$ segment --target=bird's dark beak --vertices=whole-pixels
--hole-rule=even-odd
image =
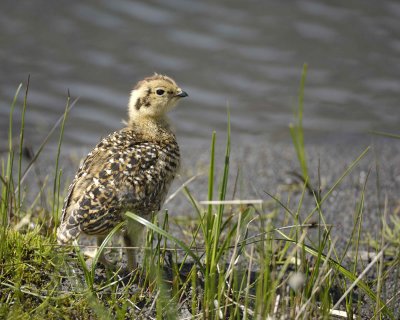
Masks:
[[[181,93],[176,94],[177,97],[186,97],[189,95],[184,91],[179,92]]]

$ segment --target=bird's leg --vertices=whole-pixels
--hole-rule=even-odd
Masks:
[[[105,250],[103,250],[100,255],[99,260],[105,267],[109,269],[114,270],[116,269],[116,264],[111,261],[108,260],[105,256]],[[103,242],[106,237],[107,236],[99,235],[97,237],[97,241],[98,251]]]
[[[143,233],[144,227],[140,223],[133,221],[129,219],[127,222],[127,228],[124,234],[124,238],[125,246],[128,247],[126,250],[128,262],[127,265],[129,271],[134,270],[137,266],[137,260],[138,250],[139,252],[143,243]]]
[[[125,233],[124,236],[124,242],[126,247],[127,263],[127,267],[128,271],[132,271],[133,269],[137,267],[136,254],[134,251],[136,249],[130,248],[134,246],[134,245],[129,235]]]

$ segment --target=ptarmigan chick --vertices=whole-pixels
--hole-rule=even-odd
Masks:
[[[179,147],[166,117],[166,113],[173,108],[182,97],[188,96],[186,92],[181,90],[172,78],[162,75],[156,74],[138,82],[131,93],[128,108],[129,119],[125,128],[111,134],[102,140],[88,155],[79,169],[68,191],[62,211],[61,224],[57,231],[57,239],[59,244],[66,244],[77,238],[82,233],[97,236],[99,245],[112,228],[124,219],[125,211],[131,211],[145,218],[149,218],[151,214],[159,211],[164,201],[171,183],[176,175],[180,161]],[[127,227],[124,233],[124,239],[126,247],[135,247],[141,244],[143,226],[127,218]],[[134,268],[136,264],[136,256],[132,250],[127,250],[128,262],[128,268]]]

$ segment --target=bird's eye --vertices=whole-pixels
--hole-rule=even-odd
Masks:
[[[164,94],[166,92],[162,89],[157,89],[156,91],[157,95],[161,95],[160,96]]]

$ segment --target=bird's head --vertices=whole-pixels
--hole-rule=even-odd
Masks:
[[[129,115],[129,123],[139,121],[140,119],[151,118],[163,118],[168,111],[175,107],[180,98],[188,96],[188,94],[180,88],[177,85],[174,80],[169,77],[164,75],[154,74],[153,76],[145,78],[137,83],[131,93],[128,107]]]

